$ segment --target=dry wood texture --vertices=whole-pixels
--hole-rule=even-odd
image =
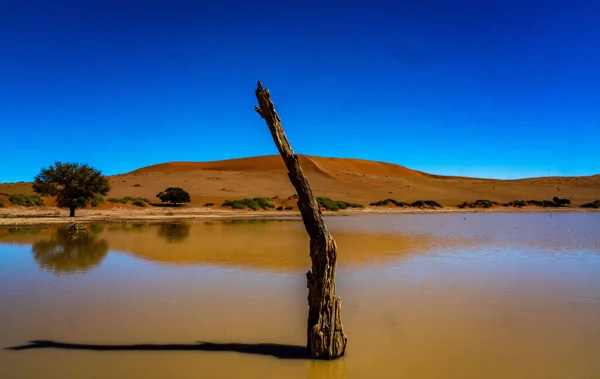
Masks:
[[[335,296],[335,273],[337,253],[337,246],[321,216],[320,208],[299,163],[298,157],[293,151],[282,128],[281,121],[268,92],[259,81],[256,93],[259,106],[254,108],[265,121],[287,168],[289,178],[298,193],[298,205],[307,232],[310,238],[310,255],[312,263],[312,269],[307,273],[308,301],[309,307],[307,331],[307,352],[310,358],[327,359],[334,359],[344,355],[348,337],[344,333],[341,318],[341,299]]]

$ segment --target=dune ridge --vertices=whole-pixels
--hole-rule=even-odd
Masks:
[[[570,199],[575,206],[600,198],[600,175],[573,177],[544,177],[508,180],[447,176],[431,174],[390,163],[348,158],[335,158],[299,155],[299,160],[316,195],[360,203],[366,206],[375,201],[391,198],[401,201],[432,200],[454,207],[465,201],[471,202],[480,199],[502,202],[517,200],[549,200],[556,196]],[[133,171],[108,177],[112,189],[107,197],[145,197],[156,200],[156,194],[168,187],[181,187],[190,193],[192,200],[191,206],[201,206],[209,202],[219,206],[223,201],[257,196],[274,197],[285,206],[287,199],[296,192],[289,181],[282,158],[278,154],[207,162],[168,162],[143,167]],[[32,194],[31,183],[0,184],[0,193]],[[111,204],[104,204],[101,209],[116,206]],[[47,205],[52,206],[52,199],[47,199]],[[121,208],[129,207],[121,204]]]

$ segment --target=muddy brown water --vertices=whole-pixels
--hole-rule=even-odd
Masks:
[[[0,230],[0,379],[8,378],[389,378],[600,378],[600,213],[458,214],[349,216],[326,219],[340,248],[337,293],[342,297],[344,326],[349,339],[346,357],[330,362],[304,360],[306,305],[305,272],[309,266],[308,239],[300,221],[241,221],[89,226],[90,236],[72,242],[60,228]]]

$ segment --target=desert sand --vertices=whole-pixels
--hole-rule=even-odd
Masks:
[[[419,200],[436,200],[445,207],[442,211],[457,211],[456,206],[465,201],[472,202],[479,199],[484,199],[503,203],[515,200],[550,200],[555,196],[571,199],[572,205],[568,210],[577,210],[581,204],[600,198],[600,175],[576,177],[546,177],[512,180],[503,180],[435,175],[388,163],[354,159],[329,158],[300,155],[300,162],[316,195],[358,203],[368,207],[357,212],[419,212],[413,209],[405,210],[389,207],[368,208],[369,203],[389,198],[407,202]],[[167,209],[155,207],[141,209],[132,205],[104,203],[100,207],[77,211],[80,220],[108,219],[149,219],[164,218],[237,217],[298,215],[296,212],[258,211],[234,211],[219,207],[223,201],[259,196],[273,198],[276,205],[291,206],[296,210],[296,201],[289,198],[296,192],[287,177],[287,172],[280,155],[254,157],[210,162],[172,162],[149,166],[127,173],[108,177],[112,189],[107,197],[145,197],[157,202],[156,194],[168,187],[180,187],[190,193],[192,201],[183,208]],[[46,207],[34,209],[14,207],[3,197],[8,208],[0,208],[0,223],[16,223],[16,216],[24,223],[27,218],[39,223],[44,219],[64,218],[65,211],[56,209],[53,199],[46,199]],[[10,194],[33,194],[30,182],[0,184],[0,192]],[[509,211],[504,206],[492,210]],[[203,207],[207,203],[215,203],[214,207]],[[346,215],[357,211],[345,211]],[[530,211],[536,207],[526,207]]]

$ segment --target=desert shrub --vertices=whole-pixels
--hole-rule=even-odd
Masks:
[[[101,195],[96,195],[90,202],[90,203],[92,207],[96,207],[103,203],[104,203],[104,197]]]
[[[132,205],[140,207],[147,207],[148,205],[148,203],[144,201],[144,200],[140,198],[137,198],[132,200]]]
[[[566,206],[571,204],[571,201],[569,199],[563,198],[559,198],[555,196],[554,198],[553,196],[553,201],[557,206],[562,207]]]
[[[279,211],[283,210],[283,206],[279,206],[275,209],[278,211]]]
[[[333,200],[329,198],[325,197],[317,197],[317,200],[318,204],[327,210],[334,211],[336,211],[340,209],[336,202]]]
[[[255,211],[260,210],[258,209],[262,209],[261,208],[258,202],[254,201],[251,201],[247,203],[247,207]]]
[[[402,202],[389,198],[387,199],[378,201],[370,204],[372,206],[380,206],[387,205],[391,203],[395,205],[395,206],[406,207],[410,207],[411,205],[410,203]]]
[[[421,208],[428,207],[434,208],[435,207],[442,207],[442,205],[436,201],[430,200],[417,200],[410,205],[413,207],[417,207]]]
[[[503,205],[503,206],[508,207],[523,207],[527,205],[527,201],[521,200],[514,200],[514,201],[504,204]]]
[[[262,197],[258,197],[253,199],[255,201],[256,201],[261,208],[267,210],[265,209],[275,208],[275,206],[268,198]]]
[[[473,208],[490,208],[494,206],[492,205],[496,205],[499,203],[486,200],[476,200],[475,202],[471,203],[466,202],[466,201],[458,205],[457,207],[462,209],[463,208],[468,208],[466,207]]]
[[[239,200],[227,200],[221,205],[225,207],[228,206],[234,209],[242,209],[249,208],[253,210],[265,209],[265,210],[276,207],[268,198],[262,197],[255,197],[257,198],[249,199],[247,198]]]
[[[353,203],[341,200],[337,200],[336,203],[340,209],[355,208],[364,208],[364,206],[360,204],[356,203]]]
[[[600,200],[596,200],[596,201],[588,203],[581,205],[582,208],[587,208],[600,209]]]
[[[133,198],[129,196],[127,196],[122,199],[126,202],[124,203],[127,203],[133,200]]]
[[[14,195],[10,195],[9,200],[11,203],[20,206],[30,207],[33,206],[43,206],[44,202],[41,196],[36,194],[37,195],[30,195],[16,194]]]
[[[5,203],[3,199],[0,198],[0,208],[4,208],[5,207]]]
[[[206,203],[203,205],[206,207],[210,207],[215,205],[214,203],[210,202]]]
[[[291,196],[290,199],[298,199],[298,194],[295,194]]]
[[[134,184],[134,187],[141,187],[141,184]]]
[[[8,197],[11,196],[7,193],[0,192],[0,196],[1,195]]]
[[[292,206],[287,206],[283,209],[288,210],[292,210],[295,208]]]
[[[239,200],[225,200],[222,205],[224,207],[230,206],[232,209],[244,209],[246,208],[246,204]]]

